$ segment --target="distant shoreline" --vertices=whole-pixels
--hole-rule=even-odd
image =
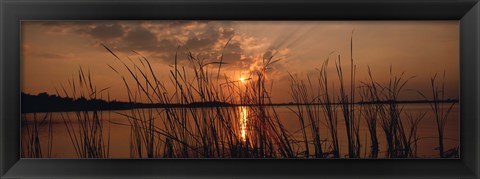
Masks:
[[[121,110],[148,108],[196,108],[219,107],[255,106],[260,106],[257,104],[234,104],[222,102],[196,102],[188,104],[159,104],[137,103],[127,102],[96,100],[89,100],[82,98],[78,99],[66,98],[53,95],[49,95],[45,93],[41,93],[37,95],[33,95],[22,93],[21,104],[21,113],[52,112],[90,111],[98,111]],[[404,100],[402,101],[363,101],[355,102],[354,105],[381,104],[424,104],[433,103],[436,101],[426,100]],[[285,106],[308,105],[340,105],[343,103],[294,103],[289,103],[262,104],[264,106]],[[460,101],[456,99],[449,99],[435,102],[439,103],[457,103]]]

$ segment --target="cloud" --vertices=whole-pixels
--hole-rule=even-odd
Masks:
[[[125,33],[123,27],[120,25],[116,23],[114,24],[101,24],[94,27],[90,30],[91,31],[86,32],[94,38],[105,40],[110,40],[108,39],[123,37],[124,33]]]
[[[81,35],[98,44],[103,42],[113,50],[128,53],[135,51],[140,53],[148,59],[158,61],[167,65],[172,65],[177,54],[179,64],[187,64],[187,54],[191,53],[198,57],[206,60],[207,62],[222,61],[227,64],[221,67],[227,70],[242,71],[249,71],[259,70],[263,64],[264,55],[285,58],[288,53],[286,49],[280,49],[279,45],[272,45],[266,38],[250,35],[236,30],[234,22],[220,21],[104,21],[56,22],[54,21],[41,24],[49,29],[51,33],[57,33],[77,35]],[[282,63],[277,63],[272,69],[281,68]]]
[[[122,39],[121,43],[124,47],[124,49],[138,50],[145,51],[153,51],[157,49],[157,39],[154,33],[153,33],[149,30],[143,27],[134,27],[132,30],[127,33],[126,37]]]

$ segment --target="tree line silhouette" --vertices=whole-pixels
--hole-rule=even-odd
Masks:
[[[44,112],[53,112],[76,111],[85,111],[108,110],[123,110],[137,108],[155,108],[178,107],[200,107],[223,106],[231,106],[231,104],[222,102],[195,102],[188,104],[153,104],[115,101],[107,101],[100,99],[88,99],[81,97],[76,99],[54,95],[50,95],[46,92],[40,93],[36,95],[29,94],[22,92],[21,97],[21,113]]]
[[[45,92],[34,95],[21,92],[21,113],[44,112],[53,112],[76,111],[85,111],[108,110],[123,110],[137,108],[154,108],[189,107],[204,107],[227,106],[252,106],[252,104],[232,104],[224,102],[193,102],[189,104],[162,104],[140,103],[115,101],[107,101],[100,99],[88,99],[81,97],[76,99],[54,95],[50,95]],[[360,101],[355,104],[366,104],[389,103],[430,103],[433,101],[425,100],[408,100],[404,101]],[[274,106],[297,105],[327,105],[329,104],[309,103],[295,103],[291,102],[289,103],[265,104],[264,105]],[[455,99],[447,99],[449,100],[437,101],[438,102],[446,102],[444,103],[459,102]],[[337,105],[341,103],[332,103],[332,105]]]

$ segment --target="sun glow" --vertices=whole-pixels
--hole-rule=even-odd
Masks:
[[[247,80],[243,77],[240,77],[239,80],[241,83],[245,83],[246,81]]]

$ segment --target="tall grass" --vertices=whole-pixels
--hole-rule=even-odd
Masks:
[[[173,93],[166,89],[170,89],[157,76],[148,59],[142,56],[137,60],[125,61],[106,46],[104,46],[116,59],[127,73],[120,73],[120,68],[109,65],[111,69],[117,73],[124,82],[130,102],[142,102],[167,104],[168,107],[152,109],[147,112],[134,112],[140,109],[132,109],[132,115],[122,114],[128,117],[132,130],[132,140],[131,147],[135,149],[137,157],[143,157],[138,151],[163,151],[164,156],[187,158],[188,157],[232,157],[236,158],[247,157],[273,157],[280,155],[287,157],[294,157],[290,142],[290,138],[278,118],[275,111],[265,105],[270,103],[270,93],[267,89],[266,82],[267,68],[277,61],[270,58],[264,59],[262,69],[251,73],[248,81],[244,84],[236,80],[232,80],[225,75],[221,75],[221,66],[229,64],[222,62],[223,54],[218,61],[205,59],[191,52],[186,52],[190,69],[178,65],[176,54],[174,65],[170,72],[170,84],[175,89]],[[191,104],[198,102],[223,102],[246,105],[249,109],[246,124],[239,124],[238,119],[240,112],[238,108],[229,108],[220,106],[208,108],[170,108],[168,104]],[[148,154],[146,157],[151,158],[160,156]],[[244,136],[242,137],[240,130],[244,130]],[[134,86],[130,85],[129,80],[133,81]],[[249,127],[242,128],[241,125],[245,125]]]
[[[373,115],[377,115],[380,120],[380,125],[385,135],[387,143],[387,157],[392,158],[403,158],[412,156],[412,138],[417,138],[416,135],[417,127],[419,122],[423,116],[421,116],[415,119],[411,116],[407,117],[411,125],[406,129],[402,115],[404,106],[397,103],[400,93],[404,91],[405,85],[416,76],[406,78],[402,72],[399,76],[394,76],[393,73],[392,67],[390,67],[390,77],[388,83],[383,85],[375,81],[370,68],[368,68],[369,80],[368,82],[363,82],[365,90],[363,95],[374,102],[374,106],[367,107],[364,113],[367,118],[367,123],[371,126],[375,120]],[[369,128],[370,133],[374,132],[373,128]]]
[[[323,92],[323,95],[319,93],[318,99],[319,103],[323,110],[324,118],[326,119],[327,129],[329,129],[330,138],[331,144],[331,149],[329,153],[333,154],[333,158],[339,158],[340,156],[339,142],[338,133],[338,117],[337,106],[335,98],[336,93],[330,94],[330,93],[335,91],[334,87],[329,87],[330,82],[328,76],[328,70],[327,72],[329,59],[328,57],[327,59],[322,65],[320,69],[318,69],[319,74],[318,77],[319,91]],[[334,86],[334,83],[332,82],[331,86]]]
[[[445,152],[444,143],[444,136],[446,123],[449,115],[456,103],[447,104],[443,102],[445,100],[445,80],[446,72],[444,71],[441,84],[437,84],[437,74],[434,75],[430,80],[431,93],[432,97],[431,100],[433,101],[430,105],[432,111],[435,119],[437,132],[438,142],[438,146],[439,156],[443,158],[447,157]],[[429,99],[422,93],[418,91],[419,94],[426,99]],[[459,150],[454,148],[453,150]]]
[[[322,141],[320,133],[320,121],[321,109],[320,105],[307,105],[309,104],[318,103],[319,101],[318,95],[314,93],[317,92],[313,86],[311,81],[309,77],[307,77],[307,83],[290,74],[291,90],[291,95],[293,100],[296,104],[296,111],[292,110],[297,116],[299,120],[303,134],[304,145],[305,151],[305,157],[309,159],[309,154],[310,142],[314,147],[314,155],[317,159],[323,157]],[[311,134],[307,136],[307,128],[311,128],[310,129]],[[308,136],[312,137],[311,143]]]
[[[315,153],[316,157],[323,157],[322,147],[319,128],[321,112],[323,108],[327,126],[330,132],[331,148],[334,157],[339,157],[338,130],[338,115],[335,102],[339,104],[345,124],[345,129],[347,137],[348,153],[348,158],[356,158],[360,157],[360,140],[359,133],[360,121],[355,114],[355,81],[355,77],[356,67],[353,58],[353,31],[350,43],[350,76],[349,89],[347,89],[347,85],[344,80],[344,72],[342,68],[340,54],[337,61],[334,62],[339,84],[339,93],[331,96],[330,92],[335,90],[329,89],[328,68],[328,58],[318,71],[318,84],[315,88],[308,75],[306,82],[290,75],[291,92],[293,101],[298,104],[296,113],[300,121],[305,143],[306,153],[308,153],[308,139],[306,129],[307,127],[305,121],[307,119],[311,128],[311,135],[313,138],[313,144],[315,148]],[[304,104],[314,104],[316,103],[320,104],[323,103],[323,105],[301,105]]]
[[[266,85],[267,71],[273,63],[279,62],[277,60],[273,60],[273,55],[268,58],[263,58],[263,66],[260,70],[255,72],[256,76],[246,91],[247,104],[253,106],[253,113],[254,115],[252,119],[254,129],[251,137],[257,138],[254,150],[259,150],[261,158],[268,157],[274,157],[278,155],[285,157],[296,157],[298,152],[294,152],[293,146],[297,143],[290,137],[291,135],[285,129],[274,107],[265,105],[268,104],[272,104],[270,95],[271,91]],[[279,154],[275,151],[281,152]]]
[[[44,158],[42,157],[48,158],[52,157],[53,143],[53,129],[52,125],[53,125],[51,113],[45,113],[39,120],[37,113],[33,113],[32,116],[33,121],[28,121],[27,116],[23,115],[22,118],[22,141],[21,139],[22,145],[21,156],[25,158]],[[46,143],[43,142],[40,135],[45,133],[41,131],[44,130],[46,125],[47,134],[46,139]],[[47,150],[45,152],[42,148]]]
[[[361,109],[360,111],[363,118],[367,126],[369,132],[370,146],[370,151],[369,158],[376,158],[378,157],[379,149],[379,142],[377,134],[377,119],[379,115],[379,110],[381,110],[382,109],[380,105],[371,104],[367,104],[365,105],[361,105]],[[360,94],[361,98],[361,101],[373,101],[377,100],[375,97],[375,88],[371,87],[367,86],[365,86],[360,88],[361,92]]]
[[[77,157],[82,158],[109,158],[110,144],[110,128],[105,128],[104,121],[105,123],[104,112],[95,110],[92,111],[85,110],[81,111],[74,111],[73,114],[69,112],[60,112],[61,119],[63,121],[70,139],[74,148]],[[77,81],[73,76],[68,82],[69,86],[67,88],[61,85],[62,94],[57,88],[56,91],[57,95],[75,99],[80,103],[85,102],[88,100],[92,100],[101,99],[101,94],[109,88],[97,89],[93,82],[90,71],[84,72],[83,68],[79,66],[78,76]],[[107,132],[103,130],[108,129]]]
[[[345,128],[347,135],[348,150],[348,154],[349,158],[358,158],[360,154],[360,143],[359,130],[360,120],[356,118],[354,105],[355,103],[355,97],[356,93],[355,90],[356,86],[355,82],[356,72],[356,65],[354,64],[353,53],[353,30],[352,35],[350,39],[350,76],[349,91],[347,91],[345,82],[344,81],[344,74],[341,63],[341,58],[338,54],[338,60],[335,65],[339,82],[339,92],[338,96],[340,105],[342,112],[345,124]]]
[[[341,62],[341,58],[342,57],[338,56],[338,61],[336,64],[336,68],[337,74],[339,81],[340,91],[339,89],[338,99],[343,116],[347,138],[348,150],[348,158],[355,158],[359,157],[360,151],[359,124],[360,120],[357,119],[355,115],[355,110],[354,106],[355,102],[355,95],[354,89],[355,91],[354,80],[355,67],[353,64],[353,57],[350,70],[351,75],[350,82],[350,94],[349,96],[345,86],[344,77],[344,73],[342,69]]]

